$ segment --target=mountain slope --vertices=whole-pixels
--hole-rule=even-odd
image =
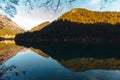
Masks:
[[[46,22],[45,22],[31,29],[30,32],[32,32],[37,31],[42,29],[51,23],[48,21]]]
[[[13,22],[8,18],[6,16],[0,15],[0,36],[3,37],[7,38],[12,37],[13,37],[17,34],[19,33],[23,33],[25,31],[18,26],[18,25]]]
[[[62,21],[66,20],[71,22],[82,23],[89,24],[100,23],[104,23],[113,24],[120,23],[120,12],[102,12],[92,11],[84,9],[78,8],[76,8],[64,14],[57,19],[60,20],[64,20]]]

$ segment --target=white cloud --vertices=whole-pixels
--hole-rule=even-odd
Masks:
[[[93,5],[91,4],[95,4],[101,1],[102,0],[90,0],[90,4]]]

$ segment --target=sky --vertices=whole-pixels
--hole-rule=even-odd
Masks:
[[[120,11],[120,6],[119,8],[120,4],[120,1],[118,0],[114,0],[114,2],[112,3],[106,3],[105,6],[100,7],[102,6],[100,5],[105,3],[101,3],[101,0],[84,0],[82,3],[81,0],[78,0],[71,5],[73,6],[66,5],[68,4],[63,4],[64,8],[63,11],[62,11],[58,13],[54,13],[50,11],[47,11],[43,8],[37,8],[29,12],[24,8],[26,7],[22,5],[22,3],[19,4],[21,5],[16,6],[17,12],[17,13],[14,17],[10,17],[12,20],[22,28],[27,31],[28,30],[29,30],[34,27],[46,21],[50,21],[51,22],[55,20],[61,15],[66,12],[74,8],[84,8],[95,11]],[[4,8],[4,5],[3,6]]]

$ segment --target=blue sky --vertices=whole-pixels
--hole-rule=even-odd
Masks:
[[[120,11],[120,0],[114,0],[114,2],[112,3],[106,3],[104,7],[103,5],[101,10],[101,4],[105,4],[100,2],[102,1],[100,0],[78,0],[74,2],[71,7],[70,7],[68,3],[63,3],[64,8],[62,12],[58,13],[48,12],[50,11],[45,11],[45,9],[43,8],[34,8],[32,11],[28,12],[27,8],[23,5],[23,1],[22,3],[21,1],[17,7],[16,5],[17,13],[14,17],[15,18],[11,18],[11,19],[24,29],[27,30],[28,30],[37,25],[43,22],[48,21],[52,21],[56,19],[62,14],[74,8],[84,8],[95,11]],[[33,5],[35,6],[38,4]],[[0,12],[3,13],[1,10]],[[0,4],[2,4],[1,2]],[[3,6],[4,8],[4,5]]]

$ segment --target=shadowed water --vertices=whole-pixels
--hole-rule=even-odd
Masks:
[[[117,48],[99,48],[89,47],[81,47],[80,45],[74,44],[32,44],[20,46],[16,45],[15,43],[10,41],[11,42],[2,41],[4,42],[0,42],[0,57],[1,61],[0,70],[0,80],[120,80],[120,50]],[[26,46],[28,48],[26,48],[22,46]]]

